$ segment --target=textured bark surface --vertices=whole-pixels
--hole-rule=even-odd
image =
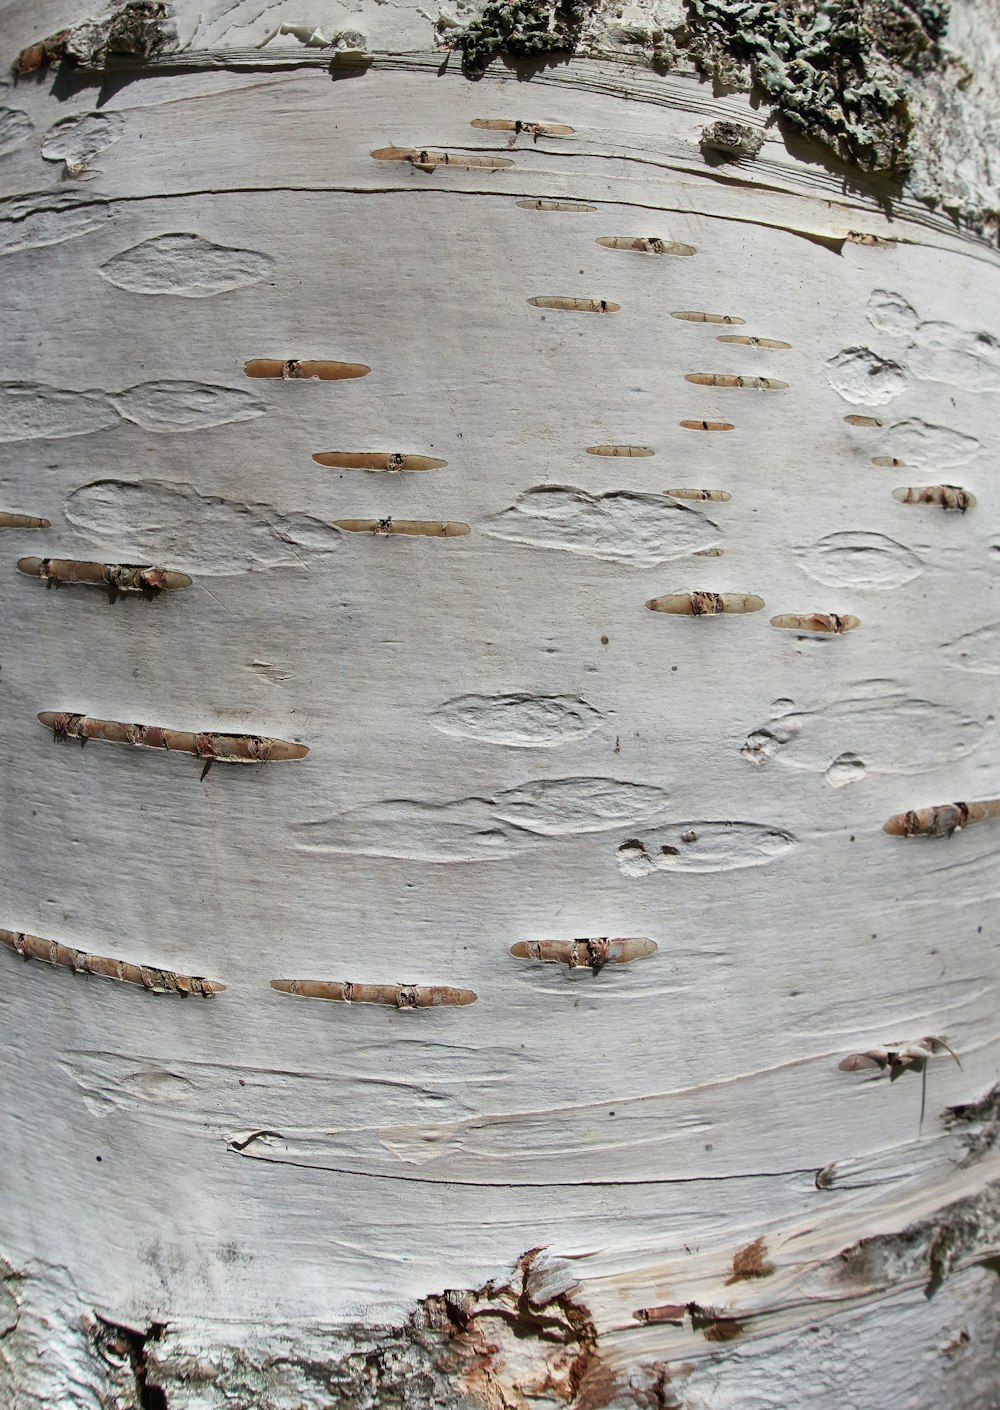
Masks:
[[[959,209],[982,232],[998,202],[979,169],[953,158],[939,117],[913,119],[908,185],[842,171],[823,142],[785,141],[754,97],[712,90],[676,43],[685,15],[642,7],[587,18],[573,60],[490,68],[474,83],[435,43],[480,12],[427,17],[412,6],[357,7],[338,28],[316,4],[130,6],[128,37],[75,0],[0,5],[0,41],[8,58],[61,34],[4,93],[0,122],[0,260],[5,337],[0,379],[0,537],[3,812],[0,1404],[90,1410],[431,1410],[760,1410],[1000,1406],[997,957],[1000,621],[996,604],[1000,263],[988,239],[921,198],[933,161],[963,186]],[[984,8],[960,18],[954,44],[983,57],[964,94],[987,82],[997,39]],[[955,77],[945,51],[909,82],[914,111]],[[995,119],[986,100],[965,113],[980,136]]]

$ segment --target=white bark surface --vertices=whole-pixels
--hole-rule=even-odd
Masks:
[[[0,1389],[11,1408],[388,1406],[683,1406],[690,1410],[999,1406],[996,1151],[998,821],[944,836],[887,836],[882,823],[907,810],[999,795],[996,426],[1000,284],[996,252],[904,194],[889,216],[817,163],[791,156],[771,129],[758,159],[709,167],[698,149],[702,126],[721,117],[765,128],[745,95],[716,98],[694,75],[577,59],[519,84],[498,64],[476,85],[430,51],[429,23],[414,10],[217,4],[177,7],[190,67],[54,96],[51,75],[9,89],[0,134],[3,349],[0,384],[0,511],[49,519],[48,529],[2,528],[3,928],[227,986],[211,1001],[119,984],[0,952],[3,1035]],[[307,759],[242,767],[104,742],[52,748],[43,712],[305,743]],[[324,68],[201,69],[199,52],[247,53],[281,22],[354,29],[379,53],[368,72],[334,82]],[[116,601],[81,583],[54,589],[14,568],[24,556],[162,567],[192,576],[190,589]],[[474,990],[477,1003],[416,1011],[288,996],[269,987],[277,977]],[[593,973],[511,956],[520,942],[646,936],[656,953]],[[5,54],[93,13],[84,4],[44,2],[0,10]],[[689,592],[760,596],[765,608],[712,619],[647,611],[648,600]],[[251,358],[337,360],[371,369],[347,380],[247,379]],[[946,1038],[924,1069],[839,1071],[843,1058]],[[418,474],[318,465],[321,452],[421,455],[446,463]],[[975,496],[967,513],[898,500],[894,489],[946,485]],[[774,629],[772,615],[857,617],[847,633]],[[469,527],[445,537],[347,530],[353,520]],[[479,118],[562,125],[570,134],[522,136],[471,124]],[[607,236],[692,246],[688,256],[608,247]],[[762,1238],[752,1277],[733,1258]],[[634,1315],[670,1303],[672,1321]]]

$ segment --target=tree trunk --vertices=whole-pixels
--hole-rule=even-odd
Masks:
[[[322,1407],[753,1410],[1000,1407],[997,944],[996,499],[999,280],[989,172],[996,34],[988,5],[968,6],[943,41],[929,13],[866,5],[863,42],[831,95],[812,44],[855,53],[846,6],[829,34],[803,4],[577,10],[534,0],[453,16],[358,1],[338,31],[324,6],[225,0],[123,6],[95,19],[84,0],[5,0],[1,51],[19,66],[0,111],[4,340],[0,387],[4,825],[0,1402],[11,1410],[318,1410]]]

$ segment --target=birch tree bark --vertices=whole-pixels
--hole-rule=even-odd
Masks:
[[[92,9],[85,0],[4,0],[0,36],[14,70],[0,109],[3,798],[0,1402],[13,1410],[318,1410],[322,1407],[705,1410],[985,1410],[1000,1405],[996,796],[998,332],[998,11],[988,0],[946,14],[932,4],[491,4],[427,13],[411,3],[205,0]]]

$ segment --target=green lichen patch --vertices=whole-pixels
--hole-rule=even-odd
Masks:
[[[582,27],[593,6],[584,0],[489,0],[481,16],[467,27],[452,31],[447,37],[448,47],[461,51],[463,71],[468,78],[480,78],[494,59],[501,56],[537,59],[573,53],[578,43]]]
[[[792,128],[831,147],[840,158],[871,172],[904,172],[908,167],[907,147],[911,126],[903,74],[925,72],[940,60],[940,42],[947,24],[948,7],[939,0],[687,0],[689,53],[703,73],[737,86],[745,74]]]

